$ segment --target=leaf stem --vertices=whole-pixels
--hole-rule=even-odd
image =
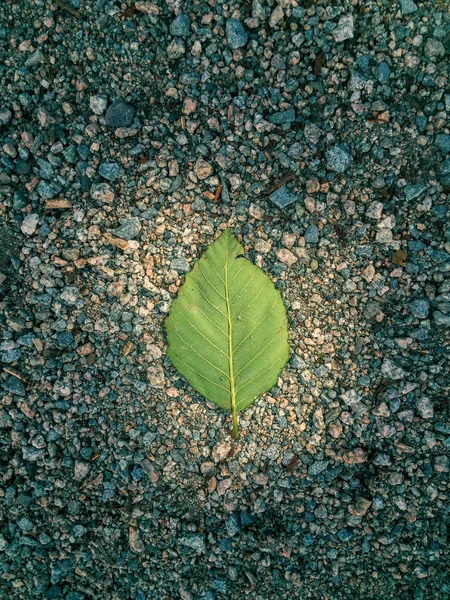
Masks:
[[[232,413],[233,425],[233,437],[236,439],[238,436],[238,421],[236,407],[234,404],[233,415]]]
[[[228,288],[228,239],[227,241],[227,247],[225,267],[225,297],[227,309],[228,329],[228,344],[229,366],[230,391],[231,395],[231,406],[233,426],[233,434],[234,438],[238,438],[238,422],[236,406],[236,400],[234,376],[233,353],[232,328],[231,309]]]

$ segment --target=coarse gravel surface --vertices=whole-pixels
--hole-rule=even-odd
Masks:
[[[257,0],[243,2],[215,0],[1,0],[0,11],[0,599],[131,600],[351,599],[445,600],[450,598],[449,502],[450,440],[450,17],[448,0]],[[239,440],[230,437],[230,416],[204,400],[169,363],[163,323],[187,271],[226,226],[243,242],[248,258],[267,272],[283,295],[289,317],[291,357],[276,386],[241,414]]]

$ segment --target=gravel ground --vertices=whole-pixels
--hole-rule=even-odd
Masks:
[[[161,1],[73,0],[70,9],[50,0],[3,0],[0,7],[0,245],[1,474],[0,501],[0,598],[73,600],[370,599],[450,599],[449,503],[450,153],[450,20],[447,0],[345,0]],[[194,261],[226,226],[239,236],[250,259],[267,271],[281,291],[288,310],[292,356],[277,385],[242,415],[238,442],[231,438],[229,416],[197,395],[167,360],[163,324],[173,298]]]

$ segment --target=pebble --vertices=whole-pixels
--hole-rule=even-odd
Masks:
[[[444,57],[446,52],[443,43],[435,39],[431,39],[426,42],[425,49],[425,56],[430,59],[434,59]]]
[[[114,162],[108,163],[102,163],[99,167],[98,171],[101,176],[109,181],[113,182],[119,177],[121,169],[119,164]]]
[[[326,156],[328,167],[332,170],[338,173],[344,173],[349,167],[353,160],[350,154],[342,146],[336,145],[326,152]]]
[[[199,553],[205,553],[206,549],[205,536],[201,534],[190,534],[180,538],[180,543],[185,546]]]
[[[272,203],[280,209],[283,209],[292,204],[298,201],[297,195],[290,191],[286,186],[282,186],[275,191],[270,194],[269,198]]]
[[[269,122],[275,125],[280,125],[293,122],[296,118],[294,109],[293,108],[280,111],[275,113],[268,118]]]
[[[170,32],[172,36],[186,37],[190,35],[191,29],[191,22],[188,16],[184,14],[179,14],[172,22],[170,25]]]
[[[348,39],[352,39],[354,36],[354,21],[352,15],[344,15],[340,17],[338,24],[333,31],[333,35],[336,42],[342,42]]]
[[[308,226],[305,232],[304,236],[307,243],[312,244],[317,244],[319,241],[319,231],[317,225],[313,224]]]
[[[21,225],[21,230],[24,234],[29,236],[33,235],[36,231],[38,226],[39,220],[39,216],[35,213],[31,213],[25,217]]]
[[[401,8],[402,15],[409,15],[414,13],[417,12],[418,8],[417,4],[412,0],[400,0]]]
[[[200,157],[196,162],[194,168],[195,173],[200,180],[203,180],[208,178],[212,174],[213,170],[211,164],[210,164]]]
[[[236,50],[246,45],[248,41],[248,34],[240,21],[234,18],[229,18],[226,23],[226,36],[228,44],[232,50]]]
[[[11,376],[6,379],[3,383],[3,388],[8,392],[21,397],[26,397],[26,389],[24,383],[19,379],[15,377]]]
[[[10,121],[12,117],[12,113],[11,112],[8,108],[4,107],[0,107],[0,123],[3,125],[7,125]]]
[[[113,190],[109,184],[104,183],[93,184],[90,190],[90,195],[92,199],[104,203],[110,203],[114,200],[115,196]]]
[[[105,122],[109,127],[118,128],[128,128],[133,122],[136,111],[135,108],[121,98],[119,98],[110,105],[106,111],[105,116]]]
[[[404,189],[406,200],[409,201],[414,199],[418,197],[425,191],[427,187],[426,185],[421,183],[422,184],[411,185],[407,185]]]
[[[186,258],[182,257],[178,258],[174,258],[171,263],[170,265],[170,269],[174,270],[181,274],[185,274],[189,272],[191,267],[189,263]]]
[[[420,319],[424,319],[428,317],[429,312],[430,308],[430,302],[426,299],[416,299],[411,302],[409,306],[411,313],[416,317]]]
[[[419,398],[416,403],[416,407],[421,417],[425,419],[432,419],[434,415],[433,405],[431,401],[428,397],[422,396],[424,397]]]
[[[102,115],[106,110],[108,102],[107,96],[103,95],[96,95],[90,97],[90,107],[93,113],[97,115]]]
[[[396,380],[403,379],[406,373],[402,368],[394,364],[390,359],[386,358],[382,362],[381,370],[382,374],[389,379]]]

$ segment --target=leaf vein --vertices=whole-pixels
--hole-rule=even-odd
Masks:
[[[190,348],[194,353],[215,369],[221,373],[229,379],[229,375],[212,363],[200,353],[183,338],[176,327],[173,330],[183,342],[186,346]]]

